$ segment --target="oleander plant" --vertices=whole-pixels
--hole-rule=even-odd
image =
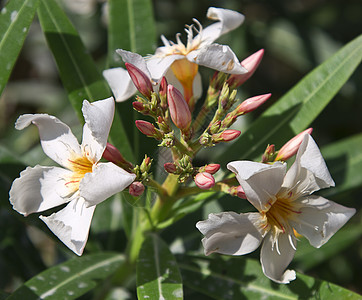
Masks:
[[[340,10],[337,4],[309,4],[292,1],[288,5],[273,1],[269,4],[228,0],[223,3],[134,0],[83,1],[29,0],[0,1],[0,89],[2,110],[0,156],[1,205],[0,299],[354,299],[361,299],[362,235],[361,205],[362,169],[361,104],[356,100],[362,94],[358,67],[362,57],[362,37],[356,29],[361,22],[353,11],[359,6],[351,1],[344,10],[346,23],[336,17]],[[347,32],[342,38],[352,37],[342,43],[335,32]],[[179,27],[178,17],[188,24]]]

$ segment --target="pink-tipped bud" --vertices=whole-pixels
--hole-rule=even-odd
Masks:
[[[244,101],[236,108],[238,115],[248,113],[254,110],[260,106],[270,98],[271,94],[269,93],[270,94],[266,94],[253,97],[248,99]]]
[[[129,63],[125,63],[125,65],[132,80],[134,84],[140,93],[149,99],[153,90],[152,84],[150,79],[145,73],[135,66]]]
[[[140,101],[136,101],[132,103],[132,105],[134,108],[136,110],[140,112],[144,110],[144,106],[143,103],[139,102]]]
[[[211,174],[215,174],[220,168],[220,164],[209,164],[205,166],[204,171]]]
[[[154,125],[146,121],[142,120],[136,120],[135,122],[136,126],[141,132],[147,136],[151,137],[155,137],[157,134],[156,127],[155,129]]]
[[[308,128],[302,132],[297,135],[286,143],[279,151],[276,158],[275,157],[275,161],[281,161],[279,160],[285,161],[296,154],[298,150],[301,143],[302,143],[303,139],[306,134],[311,134],[313,130],[313,128]]]
[[[196,185],[201,189],[208,189],[212,188],[215,184],[215,180],[213,176],[210,173],[204,172],[197,174],[194,179]]]
[[[191,123],[191,113],[188,105],[183,96],[181,92],[172,85],[168,85],[167,90],[167,100],[169,108],[170,115],[173,122],[179,129],[183,130],[188,129]]]
[[[129,162],[125,160],[118,149],[113,145],[109,143],[107,143],[106,147],[103,153],[102,157],[110,162],[114,162],[113,163],[126,169],[126,170],[134,168],[133,167],[133,165]]]
[[[134,181],[136,182],[131,183],[131,185],[129,187],[129,191],[130,195],[138,197],[136,196],[138,196],[142,195],[145,189],[144,185],[140,182]]]
[[[162,77],[159,87],[159,95],[162,96],[166,96],[168,83],[167,82],[166,78],[164,77]]]
[[[241,185],[239,185],[236,190],[238,192],[236,193],[237,197],[238,197],[242,199],[247,199],[247,198],[243,189]]]
[[[262,156],[262,161],[263,163],[267,163],[272,161],[274,160],[275,152],[275,146],[273,143],[272,145],[268,145],[265,151]]]
[[[222,140],[222,141],[226,142],[231,141],[237,138],[241,133],[240,131],[236,130],[228,129],[230,130],[225,130],[220,136]]]
[[[171,173],[171,174],[175,173],[177,169],[175,164],[173,163],[165,163],[164,166],[164,168],[167,173]]]
[[[230,76],[227,82],[230,87],[234,89],[240,86],[241,85],[251,77],[259,65],[262,59],[264,53],[264,49],[261,49],[255,53],[245,59],[241,62],[241,64],[244,68],[248,70],[248,72],[241,74],[235,75],[235,74]]]

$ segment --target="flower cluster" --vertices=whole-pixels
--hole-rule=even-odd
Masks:
[[[17,120],[15,127],[20,130],[34,123],[38,128],[42,147],[46,155],[63,167],[27,167],[14,182],[10,191],[10,201],[14,209],[25,216],[65,204],[58,212],[40,218],[63,243],[78,255],[82,254],[87,240],[91,221],[96,205],[113,195],[126,189],[131,196],[137,197],[143,194],[147,185],[159,196],[148,212],[148,221],[140,222],[139,226],[143,231],[160,229],[171,217],[173,204],[184,197],[208,190],[221,192],[247,200],[259,211],[241,214],[233,212],[210,214],[207,220],[198,222],[196,226],[205,237],[202,241],[206,256],[215,252],[230,255],[243,255],[253,251],[262,243],[260,259],[264,274],[273,281],[280,283],[288,283],[295,278],[295,271],[286,270],[296,251],[297,234],[305,236],[313,246],[318,248],[327,242],[335,232],[351,218],[355,211],[318,196],[311,195],[317,190],[335,185],[319,150],[311,136],[312,128],[307,129],[294,137],[278,151],[273,144],[267,146],[260,162],[246,161],[233,161],[226,166],[234,175],[217,182],[214,176],[221,168],[216,162],[197,167],[194,156],[202,149],[237,139],[242,132],[232,128],[238,118],[258,108],[272,96],[268,93],[251,97],[238,104],[237,89],[253,75],[265,53],[261,49],[240,62],[229,46],[214,43],[217,38],[242,24],[244,16],[234,11],[211,7],[207,13],[208,18],[218,21],[205,28],[195,19],[193,25],[186,26],[187,40],[185,44],[181,41],[180,34],[176,34],[176,44],[161,36],[164,46],[157,48],[155,54],[144,57],[122,49],[116,50],[125,63],[125,68],[106,69],[103,73],[112,90],[116,101],[124,101],[138,92],[132,105],[134,109],[149,119],[135,121],[135,125],[141,133],[158,141],[158,146],[166,148],[172,158],[162,163],[168,178],[161,184],[154,180],[151,171],[152,159],[146,156],[140,165],[135,165],[122,156],[119,150],[107,141],[114,114],[115,100],[111,98],[90,103],[84,99],[82,110],[84,116],[83,139],[80,145],[68,126],[55,117],[46,114],[24,115]],[[199,66],[215,70],[202,104],[200,98],[202,93]],[[287,172],[286,161],[295,155],[297,159]]]

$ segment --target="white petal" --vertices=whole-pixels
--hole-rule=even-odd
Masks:
[[[82,145],[86,151],[90,151],[93,158],[96,163],[101,157],[106,146],[109,132],[113,121],[115,107],[115,103],[113,97],[111,97],[106,99],[97,101],[90,103],[86,100],[83,101],[82,111],[85,119],[85,123],[83,130],[83,138]]]
[[[247,198],[259,211],[264,211],[268,210],[275,199],[275,196],[281,187],[286,170],[286,164],[279,163],[277,162],[271,165],[249,161],[235,161],[229,163],[227,166],[228,169],[236,174],[237,179],[244,190]]]
[[[234,53],[229,46],[216,44],[212,44],[191,52],[187,55],[187,59],[192,62],[197,64],[203,66],[219,71],[230,74],[243,74],[248,72],[241,64]]]
[[[260,218],[261,218],[259,213],[238,214],[233,212],[223,212],[225,213],[214,214],[210,214],[207,220],[198,222],[196,226],[205,237],[202,241],[204,247],[205,255],[208,255],[214,252],[230,255],[243,255],[252,252],[260,245],[264,233],[260,232],[259,228]]]
[[[304,206],[300,209],[301,213],[298,215],[298,219],[292,222],[292,225],[298,233],[306,237],[309,241],[311,245],[317,248],[321,247],[324,244],[351,218],[355,214],[356,210],[352,208],[345,207],[334,202],[319,196],[311,196],[297,200]]]
[[[203,29],[202,34],[202,41],[208,41],[206,42],[211,43],[222,35],[240,26],[243,22],[245,18],[243,15],[235,11],[221,8],[210,7],[207,12],[207,16],[209,19],[216,20],[220,21],[209,26]]]
[[[158,81],[165,75],[167,71],[175,60],[183,59],[186,57],[182,55],[178,55],[158,56],[157,54],[148,58],[146,62],[147,62],[147,66],[149,71],[150,71],[152,79],[156,81]]]
[[[193,95],[195,99],[197,99],[201,98],[202,94],[202,81],[200,73],[198,72],[195,77],[193,83]]]
[[[127,100],[135,94],[137,90],[132,81],[126,69],[120,68],[114,68],[108,69],[103,71],[103,76],[107,81],[117,102],[122,102]]]
[[[70,193],[65,184],[66,182],[65,178],[71,174],[71,171],[57,167],[45,167],[37,165],[33,168],[29,167],[20,173],[20,178],[15,179],[9,193],[10,197],[10,201],[14,209],[26,216],[32,213],[46,210],[65,203],[69,201],[67,197]]]
[[[21,130],[33,123],[38,127],[41,143],[44,153],[53,160],[66,168],[69,163],[68,159],[75,153],[81,156],[81,149],[78,141],[71,131],[69,127],[58,119],[56,117],[45,114],[26,114],[19,117],[15,125],[15,129]]]
[[[125,63],[129,63],[135,66],[145,73],[150,79],[151,77],[151,76],[146,63],[145,59],[140,55],[139,54],[124,50],[120,49],[117,49],[116,51],[122,58]]]
[[[283,187],[290,188],[295,187],[293,192],[297,194],[303,192],[309,194],[320,189],[329,187],[335,185],[333,179],[332,179],[324,160],[317,145],[313,139],[309,134],[306,134],[303,139],[296,156],[296,160],[286,174]]]
[[[265,238],[261,250],[260,259],[265,276],[277,283],[287,284],[288,283],[296,278],[296,273],[292,270],[285,270],[293,258],[296,250],[292,247],[287,233],[279,235],[278,241],[278,245],[274,244],[271,232]]]
[[[100,163],[95,166],[92,173],[87,173],[81,181],[79,188],[81,197],[85,199],[87,207],[97,204],[105,200],[116,193],[120,192],[132,183],[135,179],[136,175],[127,172],[121,168],[110,162],[108,163]]]
[[[40,216],[40,219],[46,223],[49,228],[66,246],[78,255],[82,255],[85,246],[87,241],[91,222],[95,207],[95,206],[87,208],[83,199],[80,198],[72,201],[64,208],[56,213],[54,213],[48,217]]]

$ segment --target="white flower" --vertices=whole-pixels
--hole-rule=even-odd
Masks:
[[[236,161],[228,164],[228,169],[234,172],[248,199],[259,212],[238,214],[233,212],[225,212],[217,214],[210,214],[208,220],[198,222],[196,226],[206,237],[202,240],[206,255],[215,252],[231,255],[242,255],[252,252],[263,242],[261,250],[260,259],[264,274],[273,281],[280,283],[288,283],[295,278],[295,272],[291,270],[285,270],[294,256],[296,249],[296,237],[294,231],[306,237],[312,246],[319,248],[329,240],[355,213],[355,209],[345,207],[319,196],[311,195],[314,191],[335,185],[331,177],[318,147],[311,136],[306,134],[296,156],[296,161],[286,173],[286,164],[278,162],[271,165],[248,161]]]
[[[68,247],[78,255],[82,254],[87,240],[91,221],[96,205],[116,193],[121,191],[133,182],[136,174],[131,174],[112,163],[103,163],[99,162],[105,149],[110,128],[113,120],[115,104],[113,97],[91,103],[84,100],[82,109],[85,121],[82,144],[80,145],[68,126],[55,117],[45,114],[26,114],[19,117],[15,125],[16,129],[21,130],[33,123],[38,127],[42,147],[46,155],[65,168],[39,166],[29,167],[22,171],[19,178],[15,179],[10,190],[10,201],[14,209],[26,216],[32,213],[44,211],[62,204],[68,203],[65,207],[48,217],[40,216],[52,232]]]
[[[198,72],[198,65],[205,66],[220,71],[231,74],[242,74],[248,71],[241,65],[233,51],[227,46],[214,43],[214,41],[222,35],[240,26],[244,20],[244,16],[237,12],[230,10],[219,8],[210,7],[207,13],[207,17],[217,22],[203,29],[200,23],[194,18],[197,28],[193,25],[186,26],[187,40],[186,45],[181,42],[180,38],[180,34],[175,35],[177,43],[170,42],[163,36],[161,36],[164,46],[157,48],[155,54],[146,57],[147,71],[143,68],[139,58],[135,59],[122,50],[117,50],[117,53],[121,55],[124,61],[135,65],[147,74],[149,72],[151,78],[157,83],[164,75],[170,83],[180,90],[183,88],[185,98],[188,102],[192,96],[197,99],[201,96],[202,91],[200,74]],[[130,78],[124,69],[120,68],[104,70],[103,74],[109,83],[117,101],[124,101],[132,95],[132,89],[129,85]],[[198,34],[194,37],[194,31]],[[121,86],[125,87],[122,92]]]

